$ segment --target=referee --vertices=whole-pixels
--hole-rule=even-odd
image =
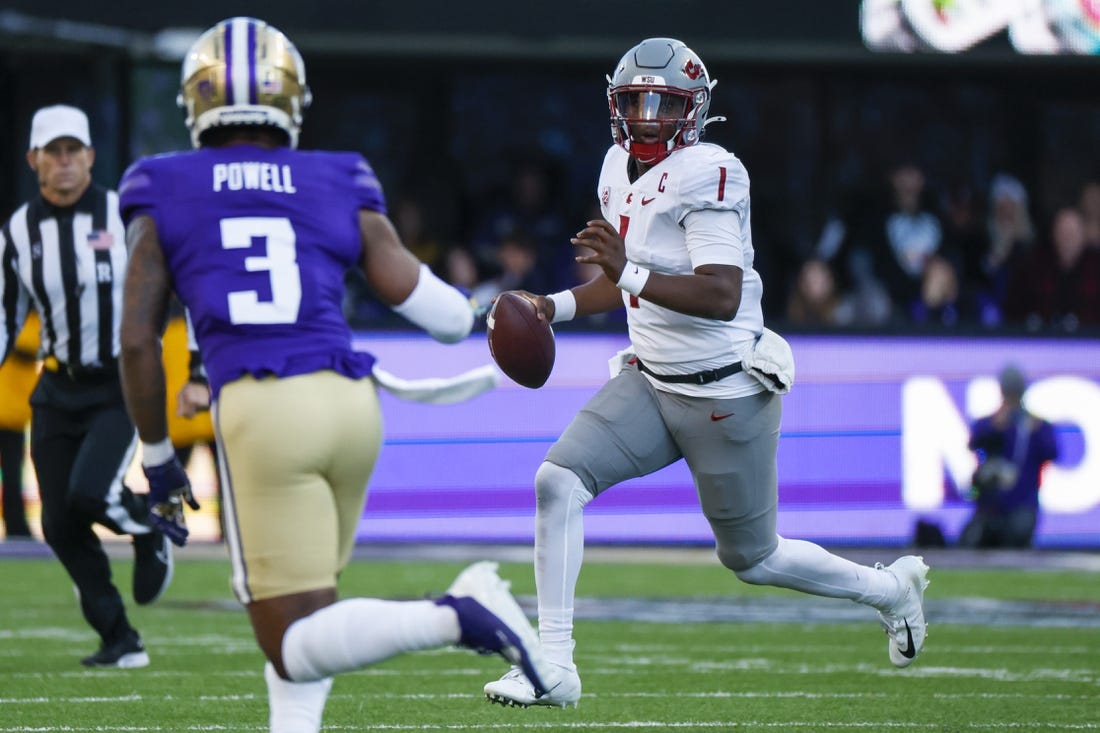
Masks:
[[[41,339],[44,368],[32,395],[31,454],[41,492],[43,535],[76,586],[83,616],[101,637],[100,650],[82,660],[85,666],[141,668],[150,662],[140,637],[128,620],[121,595],[113,583],[109,559],[93,525],[97,522],[116,534],[134,536],[133,598],[139,605],[153,602],[171,580],[172,564],[169,541],[149,526],[145,495],[135,495],[122,481],[136,449],[136,432],[126,412],[117,368],[122,292],[127,256],[117,194],[91,182],[94,154],[86,115],[77,108],[61,105],[39,109],[33,117],[27,161],[37,175],[40,194],[16,210],[0,231],[0,357],[8,358],[32,300],[41,318]]]

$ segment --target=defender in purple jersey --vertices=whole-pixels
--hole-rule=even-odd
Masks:
[[[462,341],[472,329],[473,311],[461,293],[440,281],[404,247],[387,216],[382,188],[367,162],[358,154],[295,150],[303,112],[310,100],[302,60],[287,36],[258,19],[233,17],[205,31],[185,57],[180,98],[196,150],[138,160],[124,175],[119,192],[130,252],[121,329],[123,385],[128,408],[140,433],[155,522],[180,546],[188,539],[182,503],[198,508],[166,434],[164,375],[159,339],[173,290],[188,309],[209,377],[234,591],[246,606],[266,664],[272,732],[318,732],[333,674],[363,667],[399,653],[451,644],[502,655],[541,687],[546,669],[534,631],[490,562],[474,564],[460,575],[446,595],[434,601],[394,602],[360,598],[337,602],[336,579],[349,560],[370,477],[382,438],[372,355],[355,351],[341,309],[344,272],[358,264],[379,298],[441,342]]]

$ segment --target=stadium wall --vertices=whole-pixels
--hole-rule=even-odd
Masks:
[[[779,450],[780,534],[836,545],[899,545],[911,542],[918,518],[939,523],[951,542],[971,510],[965,494],[976,461],[966,448],[968,422],[995,409],[999,396],[994,375],[1008,362],[1018,363],[1032,379],[1026,399],[1032,410],[1055,423],[1063,458],[1046,469],[1037,545],[1051,547],[1100,547],[1100,343],[1090,340],[1019,338],[927,338],[871,336],[791,336],[798,371],[796,386],[784,400],[783,431]],[[543,389],[527,390],[503,378],[499,389],[454,406],[428,406],[382,396],[387,436],[358,535],[361,541],[408,542],[532,542],[534,506],[532,477],[546,450],[582,404],[608,378],[607,359],[626,344],[625,336],[604,334],[560,334],[554,373]],[[592,543],[708,544],[712,541],[686,469],[681,463],[615,488],[593,502],[586,513],[586,535]],[[403,377],[449,376],[488,362],[487,347],[477,335],[454,347],[442,347],[423,337],[391,332],[360,334],[360,345],[379,355],[382,367]]]

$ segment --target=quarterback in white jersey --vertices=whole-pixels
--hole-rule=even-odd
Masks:
[[[761,372],[761,364],[781,364],[784,342],[764,327],[761,309],[762,284],[753,266],[748,175],[739,160],[719,146],[701,143],[714,84],[698,56],[678,40],[652,37],[628,51],[607,81],[613,143],[605,158],[597,190],[604,219],[589,221],[571,241],[578,249],[577,261],[599,265],[603,273],[586,283],[548,296],[520,293],[534,302],[541,317],[556,322],[626,306],[633,357],[587,402],[550,449],[536,473],[535,563],[540,639],[553,673],[540,692],[518,667],[483,688],[490,701],[512,706],[572,706],[581,698],[581,681],[573,656],[573,609],[584,544],[582,521],[584,507],[606,489],[684,459],[691,472],[702,510],[712,529],[719,561],[745,583],[777,586],[866,604],[876,610],[889,639],[888,655],[894,666],[908,666],[920,651],[926,634],[923,595],[928,570],[920,557],[904,556],[887,567],[857,565],[809,542],[779,537],[776,532],[778,496],[776,462],[782,403],[794,366],[786,347],[787,366]]]
[[[627,262],[655,273],[691,276],[702,265],[733,266],[742,271],[740,304],[732,321],[686,314],[622,291],[631,342],[636,355],[660,374],[688,374],[718,368],[739,360],[739,355],[751,348],[762,331],[762,281],[753,267],[754,253],[751,236],[748,175],[740,160],[717,145],[698,144],[667,157],[663,162],[632,181],[629,175],[630,154],[619,145],[613,145],[606,154],[598,187],[603,218],[618,225],[618,232],[624,242]],[[761,383],[743,373],[710,385],[671,383],[666,389],[684,394],[717,397],[740,397],[763,390]]]

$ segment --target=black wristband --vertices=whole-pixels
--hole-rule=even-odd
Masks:
[[[202,360],[200,352],[192,349],[189,353],[189,371],[188,382],[208,385],[208,380]]]

